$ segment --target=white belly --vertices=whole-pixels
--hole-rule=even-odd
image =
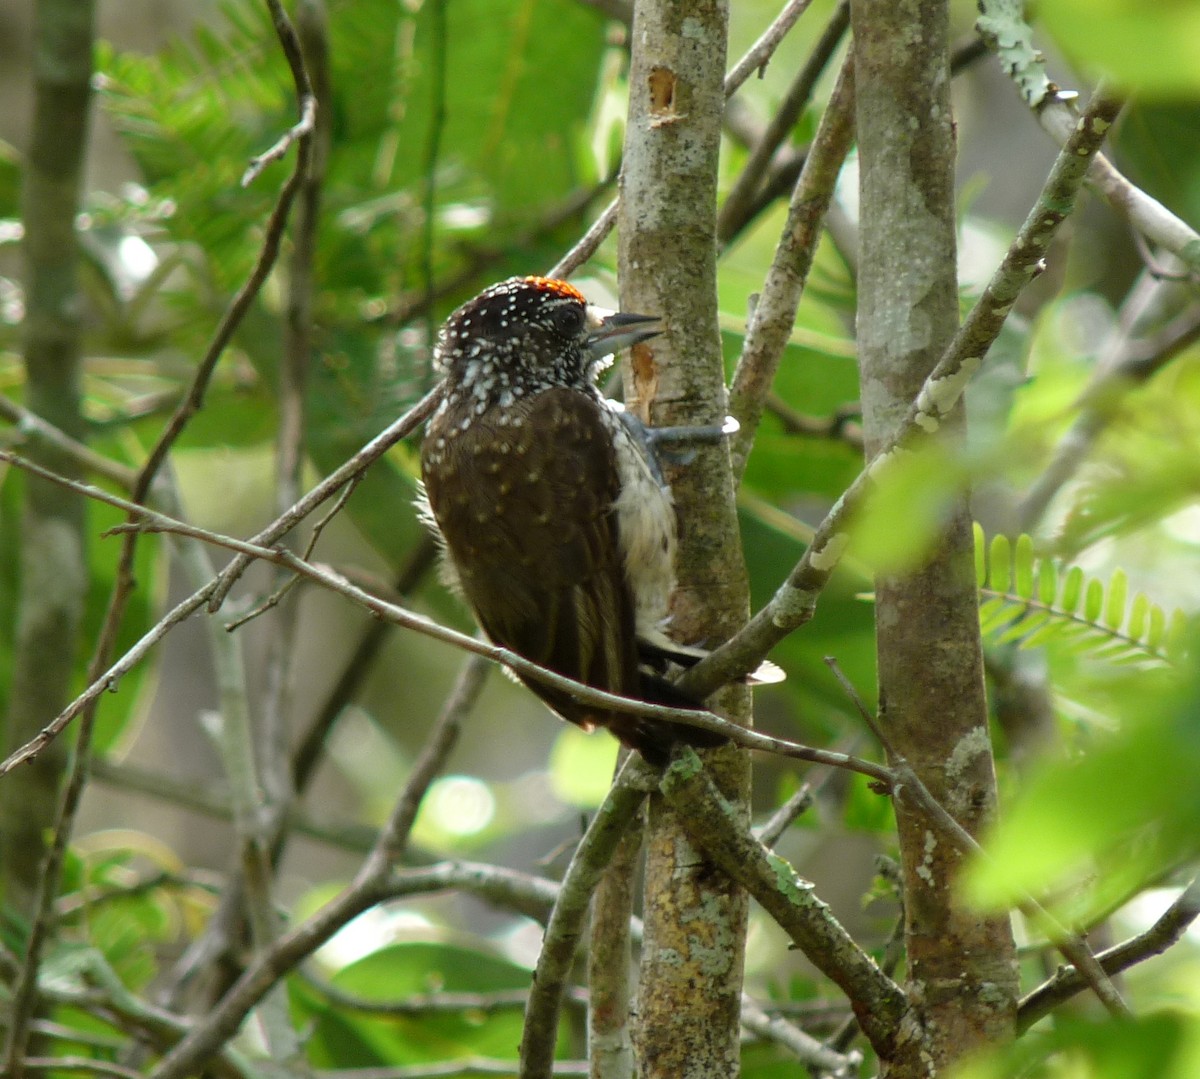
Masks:
[[[626,578],[634,600],[636,627],[639,636],[652,641],[664,638],[663,628],[669,616],[669,600],[675,585],[675,560],[677,540],[676,516],[669,487],[657,483],[640,450],[619,418],[613,415],[614,441],[621,491],[614,505]]]

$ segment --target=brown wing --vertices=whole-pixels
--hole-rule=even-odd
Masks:
[[[430,433],[425,452],[441,436],[444,445],[442,465],[425,471],[429,500],[457,569],[465,596],[490,639],[558,672],[596,687],[636,695],[639,683],[633,613],[618,547],[613,505],[619,488],[610,434],[596,403],[577,392],[555,387],[476,417],[461,431],[452,412]],[[564,718],[584,726],[606,725],[615,718],[577,704],[570,696],[529,681],[528,685]]]

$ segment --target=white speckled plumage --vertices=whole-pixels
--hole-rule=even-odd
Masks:
[[[640,446],[595,383],[612,349],[654,335],[653,319],[594,310],[572,285],[541,278],[515,278],[484,291],[449,317],[439,336],[434,362],[446,381],[446,396],[432,419],[422,449],[422,469],[428,498],[422,514],[436,527],[445,545],[448,581],[461,592],[490,638],[549,668],[605,690],[686,706],[686,699],[641,664],[644,644],[671,646],[664,632],[675,578],[676,520],[670,492],[657,482]],[[586,728],[601,725],[649,756],[665,760],[665,747],[680,735],[700,744],[714,744],[713,736],[587,706],[532,679],[523,679],[556,713]]]

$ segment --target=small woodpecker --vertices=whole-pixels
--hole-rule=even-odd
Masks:
[[[670,491],[654,474],[647,450],[615,403],[604,398],[595,381],[617,351],[661,332],[657,317],[595,309],[570,283],[539,277],[519,277],[493,285],[455,311],[441,328],[434,363],[445,380],[445,396],[429,425],[420,453],[428,519],[444,543],[446,577],[471,607],[483,631],[495,643],[557,673],[610,692],[676,707],[701,707],[662,677],[669,659],[692,664],[702,652],[675,644],[664,634],[675,577],[676,519]],[[711,732],[603,709],[524,676],[520,679],[559,716],[588,730],[603,726],[655,764],[666,761],[673,741],[709,746],[725,741]]]

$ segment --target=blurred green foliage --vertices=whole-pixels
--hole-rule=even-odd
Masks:
[[[1009,540],[1012,501],[1044,470],[1076,418],[1127,295],[1132,247],[1121,237],[1110,264],[1087,253],[1114,245],[1092,215],[1077,222],[1077,252],[1053,255],[1060,288],[1015,315],[973,390],[970,449],[909,454],[886,472],[856,523],[853,550],[821,597],[815,619],[776,650],[790,680],[758,692],[759,725],[803,741],[877,755],[823,659],[832,655],[869,700],[875,690],[870,571],[900,572],[925,557],[949,498],[970,487],[992,544],[981,575],[993,673],[1009,661],[1008,639],[1038,648],[1053,716],[1055,750],[1026,772],[1002,752],[1003,822],[965,885],[975,901],[1010,905],[1024,891],[1051,895],[1062,918],[1086,926],[1152,884],[1176,886],[1198,856],[1200,740],[1194,620],[1178,630],[1173,662],[1118,664],[1095,641],[1158,645],[1155,610],[1199,610],[1200,358],[1193,343],[1144,383],[1118,388],[1092,454],[1025,539]],[[494,279],[551,266],[609,197],[625,87],[622,33],[591,7],[568,0],[457,0],[446,4],[445,87],[435,85],[435,3],[330,0],[331,145],[318,234],[313,362],[304,435],[309,476],[331,471],[429,387],[429,331],[457,303]],[[87,405],[97,451],[137,466],[189,379],[228,300],[249,272],[290,157],[242,188],[242,170],[295,120],[291,82],[262,3],[224,0],[218,18],[148,55],[106,46],[99,55],[101,101],[139,169],[138,181],[116,192],[89,191],[85,226],[90,307]],[[746,473],[739,510],[755,609],[779,587],[827,509],[858,473],[853,261],[823,241],[774,390],[784,407],[765,416]],[[553,875],[612,771],[612,743],[555,726],[522,692],[496,680],[465,733],[454,767],[488,785],[498,810],[486,829],[469,835],[430,826],[419,832],[415,859],[486,855]],[[1086,73],[1103,68],[1146,91],[1117,132],[1121,166],[1193,222],[1200,220],[1196,4],[1045,0],[1038,12],[1053,40]],[[187,872],[133,831],[73,857],[60,899],[62,932],[47,969],[83,994],[85,969],[111,972],[132,992],[162,973],[161,954],[191,942],[213,899]],[[281,263],[230,348],[177,453],[184,498],[202,525],[245,531],[268,516],[286,269]],[[509,944],[520,919],[431,901],[411,904],[437,932],[372,942],[366,955],[319,974],[340,992],[383,1003],[443,991],[484,992],[528,987],[528,951]],[[356,1005],[297,974],[287,986],[314,1067],[397,1066],[472,1056],[512,1057],[520,1037],[519,1011],[393,1016]],[[355,746],[330,745],[331,769],[360,806],[390,805],[400,778],[376,762],[411,762],[449,680],[455,656],[409,637],[389,641],[344,730]],[[964,1076],[1188,1077],[1196,1071],[1196,995],[1177,1010],[1125,1024],[1063,1020]],[[422,534],[411,505],[418,468],[410,445],[378,462],[348,502],[330,556],[394,577]],[[813,811],[783,838],[784,853],[805,873],[822,834],[840,859],[852,840],[895,854],[891,806],[863,781],[813,774],[835,811]],[[777,205],[751,224],[722,255],[719,290],[725,359],[737,362],[750,295],[759,289],[784,217]],[[771,66],[742,93],[756,118],[767,118],[834,4],[818,0]],[[159,684],[154,666],[136,670],[104,704],[98,749],[119,750],[133,738]],[[752,947],[749,986],[790,1005],[830,992],[786,950]],[[122,647],[145,632],[165,603],[168,545],[143,540]],[[88,639],[93,641],[114,572],[116,514],[93,507]],[[0,469],[0,610],[12,610],[19,552],[19,477]],[[17,324],[3,305],[15,280],[0,280],[0,390],[20,397]],[[756,818],[765,817],[798,780],[791,765],[756,758]],[[795,1062],[778,1046],[753,1043],[742,1061],[747,1079],[795,1074]],[[779,4],[742,0],[733,6],[733,55],[759,33]],[[17,217],[20,160],[0,153],[0,226]],[[415,602],[466,628],[463,609],[429,578]],[[329,642],[358,633],[357,622],[321,627],[319,659],[332,680],[341,657]],[[885,898],[855,926],[878,949],[895,913]],[[612,285],[616,252],[610,240],[586,268],[598,286]],[[992,163],[994,181],[1039,183],[1014,155]],[[6,698],[13,625],[0,620],[0,701]],[[825,434],[792,432],[787,415],[842,420]],[[962,229],[1012,234],[969,206]],[[1197,302],[1185,287],[1147,335]],[[728,184],[745,154],[731,135],[722,168]],[[820,103],[806,112],[791,141],[800,145],[814,129]],[[54,1017],[82,1029],[93,1021],[65,1002]],[[428,158],[440,96],[445,119],[436,160]],[[818,890],[841,879],[813,856]],[[994,132],[962,123],[961,139],[988,142]],[[1064,613],[1097,632],[1071,641]],[[304,868],[330,889],[340,870]],[[560,1052],[580,1053],[567,1019]],[[23,927],[4,925],[6,941],[18,952]],[[1030,119],[1028,146],[1043,138]]]

